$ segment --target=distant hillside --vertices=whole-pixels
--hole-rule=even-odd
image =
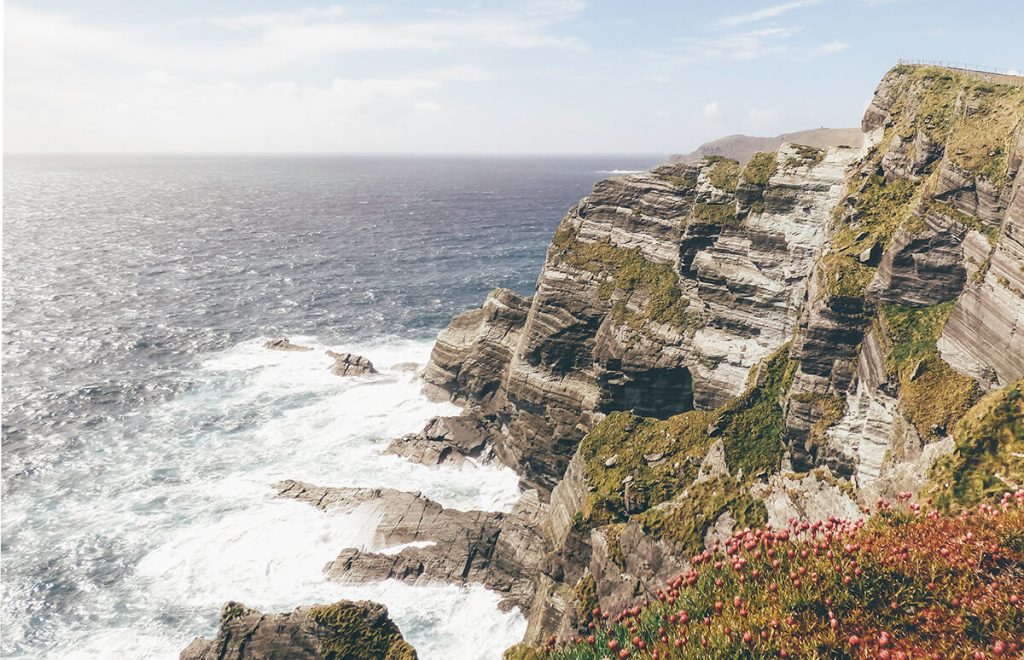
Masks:
[[[677,154],[671,155],[668,162],[696,162],[705,156],[714,155],[724,156],[737,160],[742,164],[746,163],[754,153],[775,151],[782,143],[793,142],[819,148],[842,145],[857,147],[862,143],[863,136],[859,128],[820,128],[794,132],[771,137],[759,137],[736,134],[728,136],[703,144],[692,152],[684,155]]]

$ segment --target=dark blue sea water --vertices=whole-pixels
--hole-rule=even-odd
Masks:
[[[383,600],[424,657],[495,657],[521,634],[526,623],[517,612],[501,613],[489,591],[438,585],[337,585],[324,582],[319,570],[343,547],[366,547],[373,511],[334,517],[273,498],[273,482],[292,477],[327,485],[378,485],[420,490],[449,506],[507,509],[517,498],[514,474],[494,468],[428,469],[379,454],[389,439],[452,407],[426,402],[412,377],[392,365],[426,359],[432,339],[455,312],[474,306],[496,285],[531,292],[550,236],[567,208],[610,172],[656,165],[657,157],[515,158],[276,157],[9,157],[5,160],[3,250],[3,655],[14,657],[173,657],[195,635],[212,633],[221,603],[231,597],[258,607],[283,609],[350,596]],[[371,357],[385,374],[375,381],[341,379],[328,374],[325,348],[355,350]],[[301,354],[265,351],[262,341],[285,335],[319,350]]]

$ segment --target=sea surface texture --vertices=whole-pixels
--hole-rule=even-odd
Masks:
[[[429,417],[457,409],[425,400],[414,378],[396,365],[426,361],[434,337],[454,313],[480,304],[486,292],[499,285],[530,293],[554,228],[568,207],[609,173],[652,167],[658,158],[112,157],[7,157],[4,171],[3,312],[2,649],[3,657],[174,658],[194,635],[213,633],[222,603],[231,598],[268,611],[346,598],[370,598],[384,603],[423,658],[496,658],[522,635],[526,621],[518,611],[500,612],[494,595],[479,587],[335,584],[324,580],[320,569],[344,547],[367,547],[373,516],[325,514],[301,503],[274,500],[272,484],[287,477],[332,486],[382,486],[419,491],[449,507],[508,510],[518,497],[515,474],[496,467],[426,468],[380,452],[392,437],[418,430]],[[328,348],[365,354],[383,373],[375,379],[344,379],[329,374]],[[279,336],[317,348],[309,353],[266,351],[262,342]]]

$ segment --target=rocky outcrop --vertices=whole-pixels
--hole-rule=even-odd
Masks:
[[[341,601],[335,604],[300,607],[289,613],[267,614],[231,601],[224,606],[216,636],[211,640],[197,638],[180,653],[181,660],[271,660],[277,658],[304,660],[327,660],[333,658],[344,658],[354,660],[416,660],[416,652],[404,639],[383,605],[367,601]]]
[[[489,460],[491,442],[500,432],[493,417],[488,417],[481,414],[465,414],[460,416],[436,417],[430,421],[422,431],[395,439],[388,446],[384,452],[405,457],[412,462],[432,466],[447,463],[459,466],[469,459],[480,461]]]
[[[264,347],[271,350],[303,352],[312,351],[314,348],[299,345],[291,343],[289,339],[283,337],[282,339],[270,340],[264,343]]]
[[[985,81],[968,72],[899,65],[884,78],[863,118],[864,148],[816,148],[792,143],[751,157],[745,166],[717,156],[602,181],[562,219],[531,297],[500,289],[441,332],[422,377],[429,396],[463,405],[461,416],[434,418],[421,432],[394,439],[385,451],[428,465],[498,460],[516,470],[526,491],[512,513],[450,510],[415,493],[376,489],[326,488],[285,481],[280,494],[330,511],[372,510],[376,534],[365,548],[346,548],[325,569],[336,580],[482,582],[528,614],[527,643],[579,634],[593,608],[616,609],[649,597],[697,553],[744,527],[783,526],[791,518],[857,517],[866,503],[902,492],[935,492],[946,503],[1024,481],[1017,451],[1020,385],[1024,370],[1024,127],[1024,84]],[[1004,444],[995,458],[984,453],[996,435]],[[989,464],[999,470],[998,483],[980,475]]]
[[[414,583],[423,582],[480,583],[502,594],[507,605],[526,607],[533,597],[532,577],[543,553],[543,544],[538,532],[541,505],[535,493],[525,493],[511,513],[504,513],[447,509],[420,494],[388,489],[319,487],[288,480],[278,485],[279,496],[305,502],[327,512],[350,512],[366,506],[376,514],[375,533],[369,544],[370,549],[346,548],[324,569],[328,576],[337,580],[358,582],[391,579]]]
[[[553,241],[532,300],[499,289],[480,308],[459,316],[441,333],[424,375],[428,392],[470,405],[470,415],[488,414],[502,432],[489,438],[499,459],[518,470],[525,485],[546,495],[562,476],[580,439],[607,413],[623,409],[659,419],[697,407],[716,407],[742,392],[749,369],[788,339],[796,323],[808,273],[824,238],[829,215],[842,190],[843,172],[857,154],[853,149],[824,151],[789,145],[759,161],[760,170],[748,172],[729,160],[711,159],[700,165],[669,165],[599,183],[564,219]],[[440,453],[427,450],[428,462]]]
[[[340,353],[332,351],[327,351],[327,355],[335,360],[329,371],[335,375],[344,377],[355,376],[373,375],[378,373],[371,362],[365,357],[350,353]]]

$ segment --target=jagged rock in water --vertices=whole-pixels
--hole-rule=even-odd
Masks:
[[[402,456],[413,462],[431,466],[446,463],[461,465],[468,458],[482,458],[489,444],[500,432],[494,421],[481,413],[478,415],[466,414],[460,416],[440,417],[433,418],[422,431],[395,439],[388,446],[384,452]]]
[[[354,376],[373,375],[378,373],[371,362],[365,357],[350,353],[340,353],[332,351],[327,351],[327,355],[336,360],[330,368],[332,374],[343,377]]]
[[[270,340],[264,343],[264,347],[272,350],[304,352],[313,350],[313,348],[299,345],[291,343],[289,339],[285,338],[282,339]]]
[[[398,628],[390,619],[385,606],[369,601],[340,601],[334,604],[300,607],[289,613],[266,614],[235,602],[229,602],[224,606],[216,636],[213,640],[197,638],[180,653],[181,660],[268,660],[283,658],[302,660],[327,660],[331,658],[344,658],[354,660],[416,660],[416,652],[404,639]]]
[[[427,582],[480,583],[502,594],[507,605],[526,607],[533,597],[532,576],[543,555],[543,546],[538,529],[542,506],[535,492],[524,493],[512,512],[506,513],[447,509],[419,494],[384,488],[335,488],[319,487],[294,481],[278,483],[279,496],[306,502],[324,511],[350,512],[368,506],[377,516],[374,536],[368,544],[378,550],[343,549],[337,558],[324,567],[328,576],[339,580],[360,582],[393,579],[414,583]]]

